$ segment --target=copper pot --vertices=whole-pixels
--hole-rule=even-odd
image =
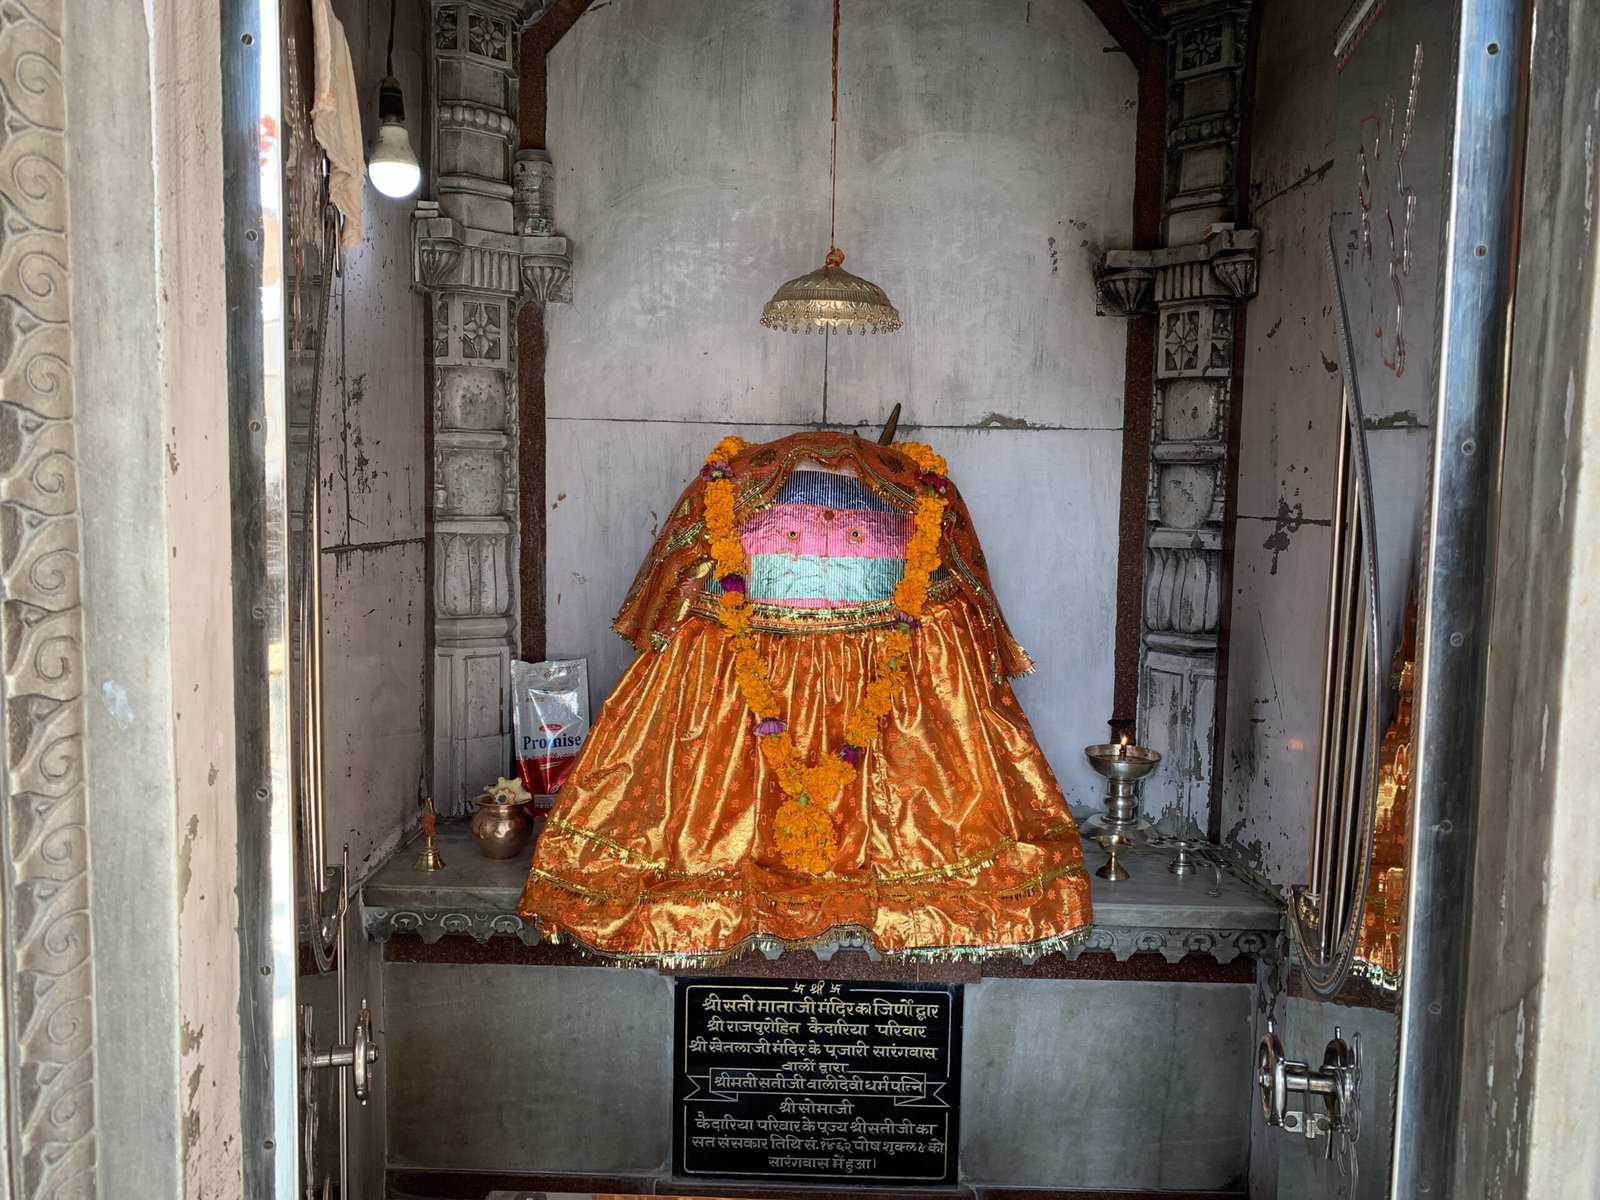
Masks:
[[[533,834],[533,825],[522,803],[501,803],[485,797],[477,798],[478,812],[471,818],[470,827],[474,838],[483,854],[489,859],[508,859],[516,856],[524,850]]]

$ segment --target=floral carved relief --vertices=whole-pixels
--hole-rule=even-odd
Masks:
[[[462,304],[461,357],[465,360],[500,361],[503,356],[504,320],[501,308],[494,302],[467,301]]]
[[[435,34],[435,49],[444,53],[459,49],[459,10],[452,7],[442,7],[437,10]]]
[[[510,28],[507,22],[500,17],[469,11],[467,23],[468,37],[468,49],[471,53],[500,62],[508,61],[508,53],[511,39]]]
[[[1163,330],[1163,367],[1166,372],[1173,373],[1194,370],[1199,364],[1199,313],[1195,310],[1169,311],[1164,315]]]

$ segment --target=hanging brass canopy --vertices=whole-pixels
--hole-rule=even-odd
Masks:
[[[783,284],[763,309],[760,324],[772,329],[795,333],[825,328],[843,328],[846,333],[893,333],[902,327],[901,317],[881,287],[842,269],[844,254],[835,247],[830,250],[823,267]]]

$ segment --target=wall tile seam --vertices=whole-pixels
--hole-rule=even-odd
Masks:
[[[781,422],[773,421],[763,422],[716,419],[674,418],[598,417],[577,414],[549,414],[546,420],[579,423],[640,425],[679,425],[709,428],[803,430],[811,429],[820,430],[869,431],[875,434],[880,427],[877,422]],[[900,434],[915,432],[943,432],[1011,434],[1052,433],[1124,433],[1123,425],[1099,425],[1077,426],[1033,424],[1017,427],[987,423],[963,424],[915,424],[903,422],[897,427]]]

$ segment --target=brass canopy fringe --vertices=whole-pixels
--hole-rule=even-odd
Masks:
[[[817,270],[784,283],[763,309],[760,323],[767,328],[794,333],[841,326],[848,335],[859,328],[862,334],[893,333],[902,327],[901,317],[881,287],[842,269],[844,254],[835,247],[829,251],[825,265]]]

